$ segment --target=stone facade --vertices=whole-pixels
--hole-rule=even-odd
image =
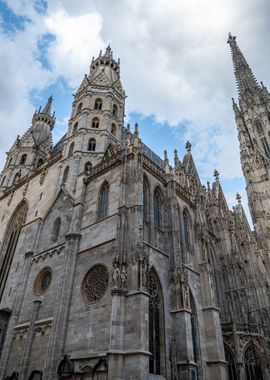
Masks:
[[[8,153],[6,164],[0,178],[0,250],[0,379],[45,379],[146,380],[150,379],[185,380],[222,380],[269,379],[269,221],[269,158],[266,144],[269,139],[270,96],[265,87],[257,84],[235,41],[235,37],[229,36],[240,97],[240,108],[234,103],[240,143],[241,157],[255,230],[250,229],[239,196],[233,211],[229,210],[216,170],[213,184],[206,187],[201,184],[192,156],[190,142],[186,146],[187,151],[181,161],[175,151],[174,167],[170,166],[166,152],[163,161],[141,141],[137,124],[132,134],[129,126],[124,127],[125,94],[120,79],[120,62],[114,60],[110,47],[91,62],[89,74],[85,76],[75,95],[67,133],[53,148],[51,134],[55,119],[51,112],[52,100],[34,114],[32,125],[22,138],[18,137]],[[264,132],[256,141],[251,132],[260,120]]]

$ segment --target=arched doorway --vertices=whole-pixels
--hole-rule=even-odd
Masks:
[[[226,346],[224,346],[225,355],[225,359],[227,363],[227,366],[228,380],[237,380],[237,372],[236,368],[235,359],[233,354],[230,349]]]
[[[1,254],[3,258],[0,264],[1,268],[0,273],[0,301],[1,301],[5,287],[11,265],[14,255],[19,237],[22,226],[25,224],[28,210],[28,204],[24,199],[19,205],[13,214],[8,225],[5,236]]]
[[[252,342],[251,342],[245,351],[244,356],[244,361],[246,376],[246,380],[263,380],[263,376],[261,362],[258,350],[254,343]]]
[[[157,274],[154,268],[152,268],[149,273],[148,286],[148,291],[150,296],[149,301],[149,350],[152,354],[149,359],[149,372],[153,374],[160,375],[165,375],[165,349],[164,345],[165,341],[164,336],[164,321],[163,300],[162,291],[159,279]]]

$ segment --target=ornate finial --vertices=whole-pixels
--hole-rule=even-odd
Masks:
[[[135,125],[135,129],[134,134],[136,133],[137,135],[138,131],[138,124],[136,121]]]
[[[215,168],[214,172],[214,176],[217,182],[218,180],[219,182],[219,173]]]
[[[191,150],[192,145],[190,145],[192,144],[188,141],[187,140],[186,147],[187,152],[190,152]]]
[[[130,131],[130,124],[128,122],[127,126],[127,130]]]
[[[105,54],[105,56],[111,56],[112,54],[112,49],[111,51],[110,42],[106,49]]]
[[[238,202],[238,204],[241,204],[241,196],[238,192],[236,195],[236,199]]]

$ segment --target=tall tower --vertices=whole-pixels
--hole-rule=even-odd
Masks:
[[[85,75],[74,96],[71,114],[68,125],[68,131],[65,139],[65,143],[61,165],[60,181],[71,191],[75,193],[78,177],[81,173],[88,172],[94,166],[103,159],[109,146],[117,146],[122,144],[122,138],[124,122],[125,94],[120,78],[120,60],[115,60],[110,46],[108,46],[103,54],[101,50],[97,59],[93,58],[90,67],[90,72]]]
[[[259,85],[256,79],[236,42],[236,37],[229,34],[228,40],[231,50],[234,70],[237,86],[239,98],[239,105],[233,100],[233,106],[238,132],[242,168],[246,183],[249,206],[254,226],[258,234],[266,237],[270,248],[270,142],[270,95],[267,89],[262,83]]]
[[[35,171],[49,159],[52,149],[52,136],[51,132],[55,123],[55,119],[54,112],[52,115],[52,96],[50,96],[45,106],[34,113],[32,120],[32,124],[22,137],[18,136],[7,154],[6,163],[0,177],[0,192],[12,186],[14,186],[24,177],[30,173]]]

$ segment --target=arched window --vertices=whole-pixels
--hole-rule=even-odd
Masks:
[[[20,164],[23,165],[26,163],[27,158],[27,154],[23,154],[21,157]]]
[[[102,100],[99,98],[98,97],[95,101],[94,109],[95,108],[97,110],[101,110],[102,108]]]
[[[22,201],[15,211],[9,222],[5,235],[2,248],[3,259],[1,268],[0,269],[0,303],[1,300],[12,262],[16,248],[22,226],[25,224],[27,216],[28,210],[28,205],[26,201]]]
[[[269,159],[270,157],[270,150],[268,142],[266,138],[265,137],[261,137],[261,141],[266,155]]]
[[[72,134],[75,134],[77,132],[78,128],[78,122],[76,122],[73,127],[73,131]]]
[[[157,228],[161,228],[162,222],[162,204],[160,191],[157,188],[154,192],[154,226]]]
[[[238,380],[237,377],[237,373],[234,356],[233,355],[230,349],[226,346],[224,346],[225,354],[225,359],[227,363],[227,368],[228,380]]]
[[[74,143],[73,141],[69,147],[68,156],[69,157],[73,154],[74,148]]]
[[[84,104],[80,103],[77,108],[77,110],[76,115],[80,114],[82,110],[82,105]]]
[[[53,224],[51,236],[51,240],[54,242],[58,242],[57,241],[59,237],[60,230],[61,224],[61,218],[59,217],[57,217],[54,222]]]
[[[108,182],[105,182],[102,186],[100,190],[99,196],[98,211],[98,218],[99,220],[103,219],[107,216],[108,210],[109,189],[109,185]]]
[[[262,125],[259,121],[256,123],[257,134],[258,132],[259,136],[263,135],[264,133]]]
[[[85,173],[89,173],[92,168],[92,166],[91,162],[87,161],[89,162],[86,162],[84,169]]]
[[[184,241],[186,250],[189,251],[191,246],[190,237],[190,218],[188,213],[187,210],[184,210],[183,214],[183,218],[184,236]]]
[[[244,355],[245,370],[246,374],[246,378],[249,380],[263,380],[263,376],[260,357],[257,348],[253,342],[251,342],[251,343],[247,348]]]
[[[112,123],[111,128],[111,134],[115,136],[116,136],[116,127],[115,123]]]
[[[156,272],[153,267],[150,271],[148,281],[148,292],[150,296],[149,301],[149,350],[152,355],[149,358],[149,372],[153,374],[160,375],[164,375],[164,354],[165,356],[164,347],[164,326],[163,303],[163,299],[161,286]]]
[[[95,128],[99,128],[99,118],[98,117],[94,117],[92,121],[92,126],[90,127]]]
[[[41,157],[38,161],[37,166],[38,169],[42,164],[43,166],[43,159]]]
[[[21,174],[20,172],[17,172],[14,177],[13,184],[15,184],[20,180]]]
[[[64,171],[62,180],[62,184],[66,184],[68,178],[69,170],[69,166],[67,166]]]
[[[144,175],[143,182],[143,217],[144,221],[149,221],[149,196],[150,198],[149,184],[147,179]]]
[[[117,117],[118,115],[118,108],[114,103],[113,108],[113,113],[112,111],[113,115],[113,116]]]
[[[92,138],[92,139],[89,140],[88,145],[88,150],[91,151],[95,151],[96,147],[96,140]]]
[[[192,337],[193,353],[193,359],[196,364],[197,364],[197,368],[193,370],[195,371],[194,378],[197,379],[198,377],[198,373],[199,357],[200,353],[199,346],[199,337],[198,324],[198,320],[195,302],[191,292],[189,291],[190,302],[191,316],[191,333]]]

